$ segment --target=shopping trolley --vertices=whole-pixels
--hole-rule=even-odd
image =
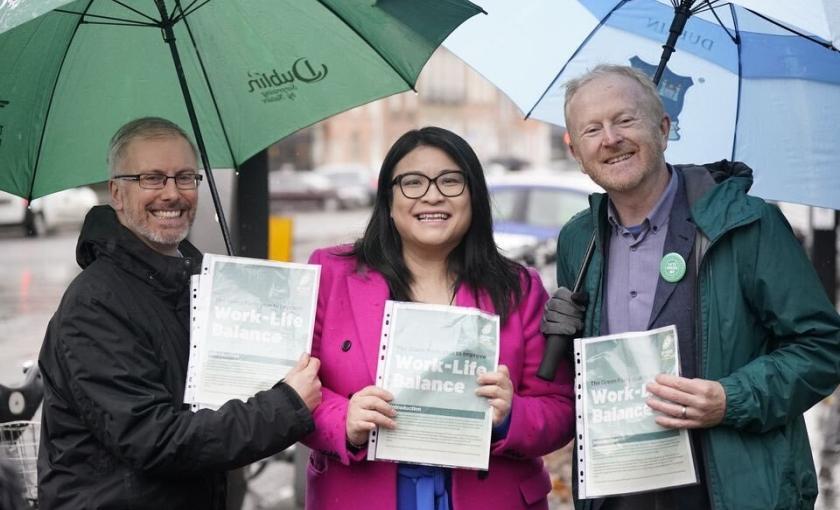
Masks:
[[[43,399],[43,382],[38,367],[33,363],[26,363],[24,367],[25,378],[23,383],[17,386],[7,386],[0,384],[0,458],[11,464],[19,479],[25,500],[32,508],[37,508],[37,475],[36,468],[41,424],[33,419]]]

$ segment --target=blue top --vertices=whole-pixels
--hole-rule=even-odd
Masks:
[[[450,510],[451,469],[438,467],[400,463],[398,467],[397,492],[397,510]],[[491,440],[495,441],[505,438],[508,432],[510,424],[511,411],[503,422],[493,427]]]

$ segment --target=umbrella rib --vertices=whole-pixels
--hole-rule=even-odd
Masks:
[[[157,21],[155,21],[155,25],[148,24],[140,21],[120,18],[108,16],[83,13],[61,9],[55,9],[54,12],[57,12],[77,16],[81,19],[80,23],[89,24],[98,24],[95,22],[85,21],[85,18],[94,18],[114,21],[121,22],[120,25],[133,26],[157,26]]]
[[[205,5],[211,1],[209,0],[205,0],[199,5],[193,8],[200,0],[193,0],[192,3],[185,8],[180,8],[180,13],[172,19],[173,23],[177,23],[188,16],[192,14]]]
[[[615,4],[608,14],[602,17],[594,28],[590,32],[567,61],[566,61],[547,87],[525,115],[525,120],[529,119],[534,110],[540,103],[552,88],[559,78],[563,73],[568,65],[601,27],[605,24],[606,20],[615,12],[630,0],[621,0]]]
[[[692,14],[696,14],[707,11],[711,11],[714,12],[715,4],[719,4],[722,0],[701,0],[699,4],[698,3],[696,8],[691,9]]]
[[[223,122],[221,114],[216,97],[199,50],[195,40],[190,26],[187,20],[187,14],[180,7],[180,2],[177,3],[181,12],[179,15],[187,30],[192,46],[195,51],[201,71],[216,113],[222,133],[224,137],[230,156],[234,166],[239,166],[234,155],[229,136]]]
[[[718,22],[719,25],[729,36],[733,43],[737,45],[739,44],[740,40],[737,33],[735,34],[730,33],[730,31],[724,24],[718,15],[715,8],[713,6],[716,0],[710,2],[707,0],[705,4],[708,4],[708,9],[712,14]],[[732,7],[731,2],[728,6]],[[734,10],[733,13],[734,16]]]
[[[134,8],[129,6],[122,2],[118,0],[111,0],[112,2],[121,6],[126,9],[135,13],[143,17],[156,24],[162,23],[160,21]]]
[[[117,26],[140,27],[147,27],[152,28],[159,27],[159,25],[149,23],[133,22],[111,22],[89,21],[81,21],[80,24],[91,25],[100,25]]]
[[[840,52],[837,48],[834,47],[831,43],[825,42],[815,37],[795,29],[793,27],[785,25],[766,16],[760,13],[744,7],[743,8],[754,15],[776,26],[812,42],[835,52]]]
[[[343,22],[345,26],[349,28],[373,51],[385,62],[391,67],[394,71],[408,86],[412,91],[417,92],[413,84],[408,77],[404,76],[400,70],[387,58],[382,54],[378,48],[374,45],[350,23],[346,20],[330,6],[325,4],[320,0],[317,1],[320,4],[337,18]]]
[[[39,165],[39,163],[45,135],[47,123],[55,95],[57,85],[61,71],[66,60],[72,42],[82,23],[84,17],[93,4],[94,0],[89,0],[87,5],[83,11],[79,15],[76,25],[73,30],[73,35],[68,38],[68,42],[66,47],[53,84],[49,102],[46,111],[43,124],[44,128],[39,139],[36,160],[33,169],[32,177],[26,199],[31,201]]]

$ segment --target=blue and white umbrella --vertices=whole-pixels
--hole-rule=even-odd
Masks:
[[[744,161],[755,170],[753,193],[766,198],[840,209],[840,145],[837,128],[840,117],[840,3],[836,0],[739,0],[735,3],[716,0],[681,1],[694,6],[658,87],[673,124],[666,156],[671,163],[699,163],[725,158]],[[679,0],[478,0],[489,15],[475,17],[455,31],[444,45],[506,93],[526,116],[563,126],[564,83],[600,63],[618,63],[638,67],[652,76],[660,60]]]

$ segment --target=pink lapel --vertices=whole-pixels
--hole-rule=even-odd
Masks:
[[[348,275],[347,282],[349,293],[349,299],[353,317],[357,330],[359,343],[371,377],[371,381],[375,380],[385,302],[389,297],[389,291],[386,281],[379,273],[370,271],[362,275],[354,272]]]

